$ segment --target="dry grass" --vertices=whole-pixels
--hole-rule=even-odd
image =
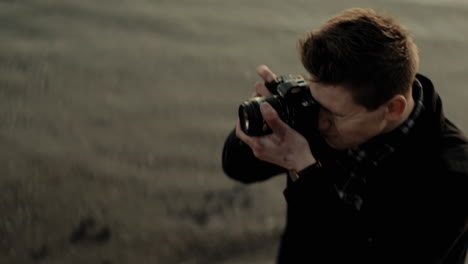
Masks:
[[[422,71],[430,75],[441,88],[448,114],[466,130],[468,125],[463,116],[467,95],[466,78],[468,6],[452,2],[443,4],[399,3],[381,0],[376,3],[357,1],[345,3],[296,0],[294,4],[278,1],[147,1],[143,0],[71,1],[44,0],[14,1],[0,0],[0,180],[0,263],[268,263],[273,261],[279,236],[284,224],[283,177],[247,187],[226,178],[220,168],[220,155],[224,139],[234,124],[237,105],[251,93],[250,87],[256,80],[254,67],[265,62],[279,73],[303,72],[296,55],[295,40],[299,34],[318,25],[329,16],[351,6],[372,6],[400,17],[413,31],[421,50]],[[70,236],[82,219],[93,218],[97,226],[110,228],[110,239],[103,241],[82,241],[71,244]]]

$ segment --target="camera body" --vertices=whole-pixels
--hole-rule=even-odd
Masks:
[[[260,109],[260,104],[267,101],[276,111],[281,119],[291,127],[306,137],[317,131],[318,114],[319,110],[319,104],[313,98],[309,88],[302,76],[298,75],[287,74],[276,78],[273,82],[264,83],[272,95],[263,97],[255,97],[248,100],[241,104],[238,111],[241,129],[246,134],[252,136],[262,136],[272,133],[271,129],[263,118]]]

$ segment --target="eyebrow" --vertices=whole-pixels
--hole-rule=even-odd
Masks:
[[[316,98],[312,95],[313,100],[319,105],[319,107],[328,112],[332,114],[338,116],[342,117],[346,116],[343,114],[339,114],[322,105]]]
[[[340,114],[330,110],[331,109],[329,109],[325,107],[319,103],[319,106],[326,111],[332,114],[333,115],[341,117],[347,116],[344,114]]]
[[[344,114],[339,114],[333,111],[332,111],[328,108],[324,106],[313,96],[312,92],[311,90],[312,97],[315,102],[319,105],[319,107],[332,114],[338,116],[342,117],[347,116]],[[317,82],[309,76],[308,76],[304,78],[306,79],[306,80],[312,83],[313,83]]]

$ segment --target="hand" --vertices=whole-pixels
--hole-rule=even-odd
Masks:
[[[236,131],[236,136],[248,145],[252,150],[254,154],[258,159],[275,164],[286,169],[299,171],[317,162],[311,153],[309,145],[307,141],[304,137],[281,120],[272,106],[264,101],[260,107],[263,117],[274,133],[265,136],[257,137],[252,137],[247,135],[241,130],[239,121],[237,122]]]
[[[259,81],[254,84],[254,92],[251,97],[266,96],[272,95],[271,94],[265,85],[265,82],[271,82],[275,80],[276,76],[266,65],[259,65],[256,70],[257,74],[261,77],[263,81]]]

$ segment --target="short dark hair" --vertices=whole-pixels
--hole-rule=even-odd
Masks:
[[[317,30],[308,33],[306,37],[299,40],[299,50],[302,62],[305,68],[312,76],[315,81],[330,84],[343,84],[352,91],[354,101],[370,110],[374,110],[396,95],[406,93],[411,87],[419,67],[418,51],[408,30],[392,17],[380,14],[371,9],[352,8],[345,11],[331,18]]]

